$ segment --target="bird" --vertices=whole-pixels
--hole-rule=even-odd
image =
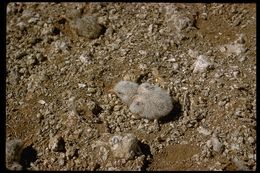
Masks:
[[[149,84],[150,83],[144,83],[139,86],[137,90],[137,94],[133,97],[133,100],[129,107],[129,110],[133,113],[139,114],[142,117],[148,119],[158,119],[165,116],[170,113],[173,108],[173,104],[170,96],[167,91],[157,86]]]
[[[137,94],[137,90],[139,85],[137,83],[129,81],[120,81],[114,86],[113,90],[117,96],[121,99],[123,103],[127,104],[129,106],[132,102],[132,98]]]
[[[140,94],[150,92],[152,91],[157,92],[161,92],[163,95],[163,93],[167,95],[168,93],[163,91],[162,88],[158,87],[159,86],[152,85],[148,83],[144,83],[140,85],[139,86],[137,90],[137,93]]]
[[[114,86],[113,90],[116,94],[122,101],[124,103],[129,107],[130,112],[135,113],[133,114],[138,114],[142,117],[148,119],[158,119],[165,116],[170,113],[173,108],[173,106],[171,98],[168,92],[158,86],[149,84],[149,83],[138,84],[134,82],[128,81],[120,81]]]

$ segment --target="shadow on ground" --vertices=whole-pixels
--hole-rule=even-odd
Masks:
[[[179,119],[182,115],[183,114],[182,111],[182,105],[178,102],[180,101],[173,101],[173,108],[171,112],[167,115],[166,116],[159,119],[159,121],[162,125],[163,124],[167,123],[171,121],[175,121]]]

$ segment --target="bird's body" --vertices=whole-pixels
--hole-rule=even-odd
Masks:
[[[173,105],[170,97],[167,93],[167,92],[161,89],[159,90],[160,89],[156,90],[146,91],[135,96],[132,103],[129,108],[132,113],[136,113],[143,117],[147,119],[158,119],[165,116],[170,113],[171,109],[172,111]]]
[[[165,95],[169,94],[161,88],[157,86],[149,84],[150,83],[144,83],[140,85],[139,86],[137,90],[137,93],[140,94],[146,93],[149,92],[161,92],[163,94],[167,94]]]
[[[137,93],[138,84],[133,82],[127,81],[122,81],[118,82],[115,86],[113,90],[122,101],[124,103],[128,105],[130,105],[132,103],[132,99]]]
[[[148,119],[158,119],[169,114],[173,107],[172,101],[170,96],[167,91],[157,86],[149,84],[150,83],[144,83],[138,86],[138,84],[132,82],[126,81],[120,81],[115,87],[114,89],[119,98],[125,103],[129,106],[129,110],[133,113],[139,114],[142,117]]]

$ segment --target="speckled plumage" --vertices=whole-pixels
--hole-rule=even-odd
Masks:
[[[114,88],[114,91],[118,97],[122,100],[122,102],[128,105],[130,105],[132,103],[132,99],[137,93],[138,84],[133,82],[127,81],[121,81],[117,83]]]
[[[127,81],[120,81],[114,88],[114,90],[119,98],[125,103],[129,106],[129,110],[133,113],[139,114],[141,117],[149,119],[158,119],[169,114],[173,107],[172,101],[170,96],[167,91],[157,86],[149,84],[150,83],[144,83],[138,86],[136,83]]]
[[[156,86],[151,85],[147,88],[141,88],[141,90],[139,90],[139,92],[134,98],[129,108],[132,113],[136,113],[140,115],[142,117],[149,119],[158,119],[169,114],[173,107],[173,106],[170,95],[164,90]]]

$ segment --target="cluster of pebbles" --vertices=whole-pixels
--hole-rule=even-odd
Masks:
[[[15,170],[163,170],[256,170],[256,32],[255,28],[256,10],[254,4],[216,4],[126,3],[9,3],[7,7],[6,46],[6,66],[7,70],[6,89],[6,168]],[[161,121],[159,129],[156,123],[148,119],[167,118]],[[25,157],[24,153],[29,150],[33,154]],[[172,111],[173,115],[169,120],[166,115]],[[116,93],[111,93],[112,88]],[[121,79],[125,80],[117,83]]]

